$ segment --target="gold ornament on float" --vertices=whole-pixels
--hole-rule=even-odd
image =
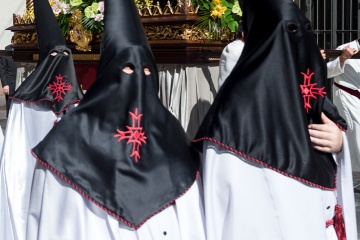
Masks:
[[[77,9],[73,11],[71,19],[70,24],[72,28],[69,33],[70,37],[70,41],[76,44],[76,49],[80,51],[91,51],[91,46],[89,46],[89,45],[93,38],[91,33],[85,29],[83,27],[82,20],[81,15],[82,17],[82,14],[80,10]]]

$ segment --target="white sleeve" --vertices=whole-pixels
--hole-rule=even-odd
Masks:
[[[341,74],[344,72],[344,69],[345,63],[341,69],[340,62],[340,60],[338,56],[336,59],[327,63],[327,76],[328,78],[332,78]]]

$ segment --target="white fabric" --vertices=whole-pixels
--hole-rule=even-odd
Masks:
[[[244,47],[244,42],[239,39],[237,39],[227,45],[223,50],[220,58],[219,67],[219,75],[218,84],[219,84],[218,88],[220,89],[220,88],[233,69],[239,59]]]
[[[53,126],[56,119],[55,115],[52,111],[46,110],[38,105],[27,103],[23,103],[13,100],[9,116],[7,121],[7,125],[5,133],[5,139],[1,158],[0,175],[0,239],[9,240],[16,239],[21,240],[25,239],[26,225],[31,186],[35,162],[34,158],[31,154],[31,149],[38,144]]]
[[[17,67],[18,65],[16,79],[15,90],[21,85],[23,81],[25,81],[28,76],[34,71],[37,65],[37,62],[32,63],[26,62],[17,62]]]
[[[345,134],[343,134],[343,146],[342,151],[336,154],[332,154],[338,163],[337,178],[337,188],[338,202],[342,207],[346,230],[347,240],[357,240],[357,228],[356,211],[354,190],[351,160],[350,155],[348,144],[348,141]]]
[[[186,132],[189,139],[193,139],[203,119],[215,97],[218,89],[217,81],[219,72],[219,68],[217,64],[189,65],[162,64],[158,65],[160,90],[159,97],[164,106],[178,119]]]
[[[92,202],[85,198],[69,186],[40,164],[38,164],[35,171],[30,204],[27,232],[27,240],[105,240],[196,240],[205,240],[204,221],[204,217],[201,192],[202,187],[200,181],[195,182],[191,188],[183,196],[176,200],[176,204],[167,208],[150,219],[136,231],[130,228],[122,222],[112,217]]]
[[[347,137],[348,138],[353,171],[357,172],[360,171],[360,99],[334,86],[333,91],[333,102],[337,107],[341,116],[347,121],[348,127]],[[341,69],[339,57],[327,63],[328,71],[328,78],[334,78],[334,82],[349,88],[360,91],[360,59],[349,59],[345,61],[343,68]],[[350,44],[350,47],[360,50],[359,44],[357,40],[340,46],[336,50],[342,50],[346,45]]]
[[[0,129],[0,157],[2,153],[3,144],[4,140],[4,134],[1,126]],[[0,166],[1,164],[1,158],[0,159]]]
[[[24,80],[23,75],[25,72],[25,68],[23,67],[19,67],[21,68],[17,68],[17,73],[16,77],[17,75],[16,79],[15,90],[17,90],[19,86],[20,86],[23,81]]]
[[[326,228],[326,221],[333,218],[335,206],[337,202],[335,191],[327,191],[312,187],[278,173],[253,162],[240,158],[212,143],[204,142],[203,168],[204,196],[206,219],[207,240],[305,240],[338,240],[333,226]],[[350,207],[347,211],[354,212],[355,208]],[[349,184],[346,188],[353,188]],[[347,238],[353,240],[357,238]]]

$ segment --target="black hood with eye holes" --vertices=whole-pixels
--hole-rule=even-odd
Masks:
[[[64,37],[61,35],[61,31],[49,4],[47,0],[34,0],[34,8],[39,48],[39,53],[40,59],[35,69],[26,79],[15,92],[12,98],[19,101],[34,103],[40,104],[46,108],[51,109],[56,115],[60,114],[69,106],[80,101],[83,96],[76,74],[71,51],[66,45]],[[52,56],[51,53],[56,53],[56,56]]]
[[[69,114],[65,116],[32,151],[39,161],[64,179],[83,196],[94,202],[110,214],[136,230],[149,219],[172,204],[189,189],[198,177],[199,155],[191,145],[180,123],[163,105],[158,97],[158,76],[155,62],[141,24],[139,15],[133,0],[105,0],[105,30],[102,42],[103,48],[96,80],[87,92],[80,104]],[[131,66],[134,71],[131,75],[121,71],[126,66]],[[144,67],[150,68],[151,75],[145,75]]]
[[[246,157],[278,172],[313,186],[325,189],[334,189],[336,168],[331,154],[317,151],[312,146],[307,127],[311,123],[321,123],[321,112],[327,112],[332,120],[340,124],[345,122],[337,115],[332,113],[330,104],[324,110],[325,84],[327,77],[326,64],[322,58],[309,22],[292,0],[240,0],[243,12],[243,24],[245,31],[245,45],[241,56],[233,70],[224,83],[205,117],[193,143],[201,152],[203,140],[210,140],[216,142],[238,154]]]

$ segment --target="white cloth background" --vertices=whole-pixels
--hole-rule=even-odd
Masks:
[[[217,62],[216,64],[192,65],[179,65],[167,64],[158,65],[159,74],[160,90],[159,97],[165,107],[169,109],[180,122],[190,139],[193,139],[203,119],[214,99],[218,90],[218,84],[219,66]]]

